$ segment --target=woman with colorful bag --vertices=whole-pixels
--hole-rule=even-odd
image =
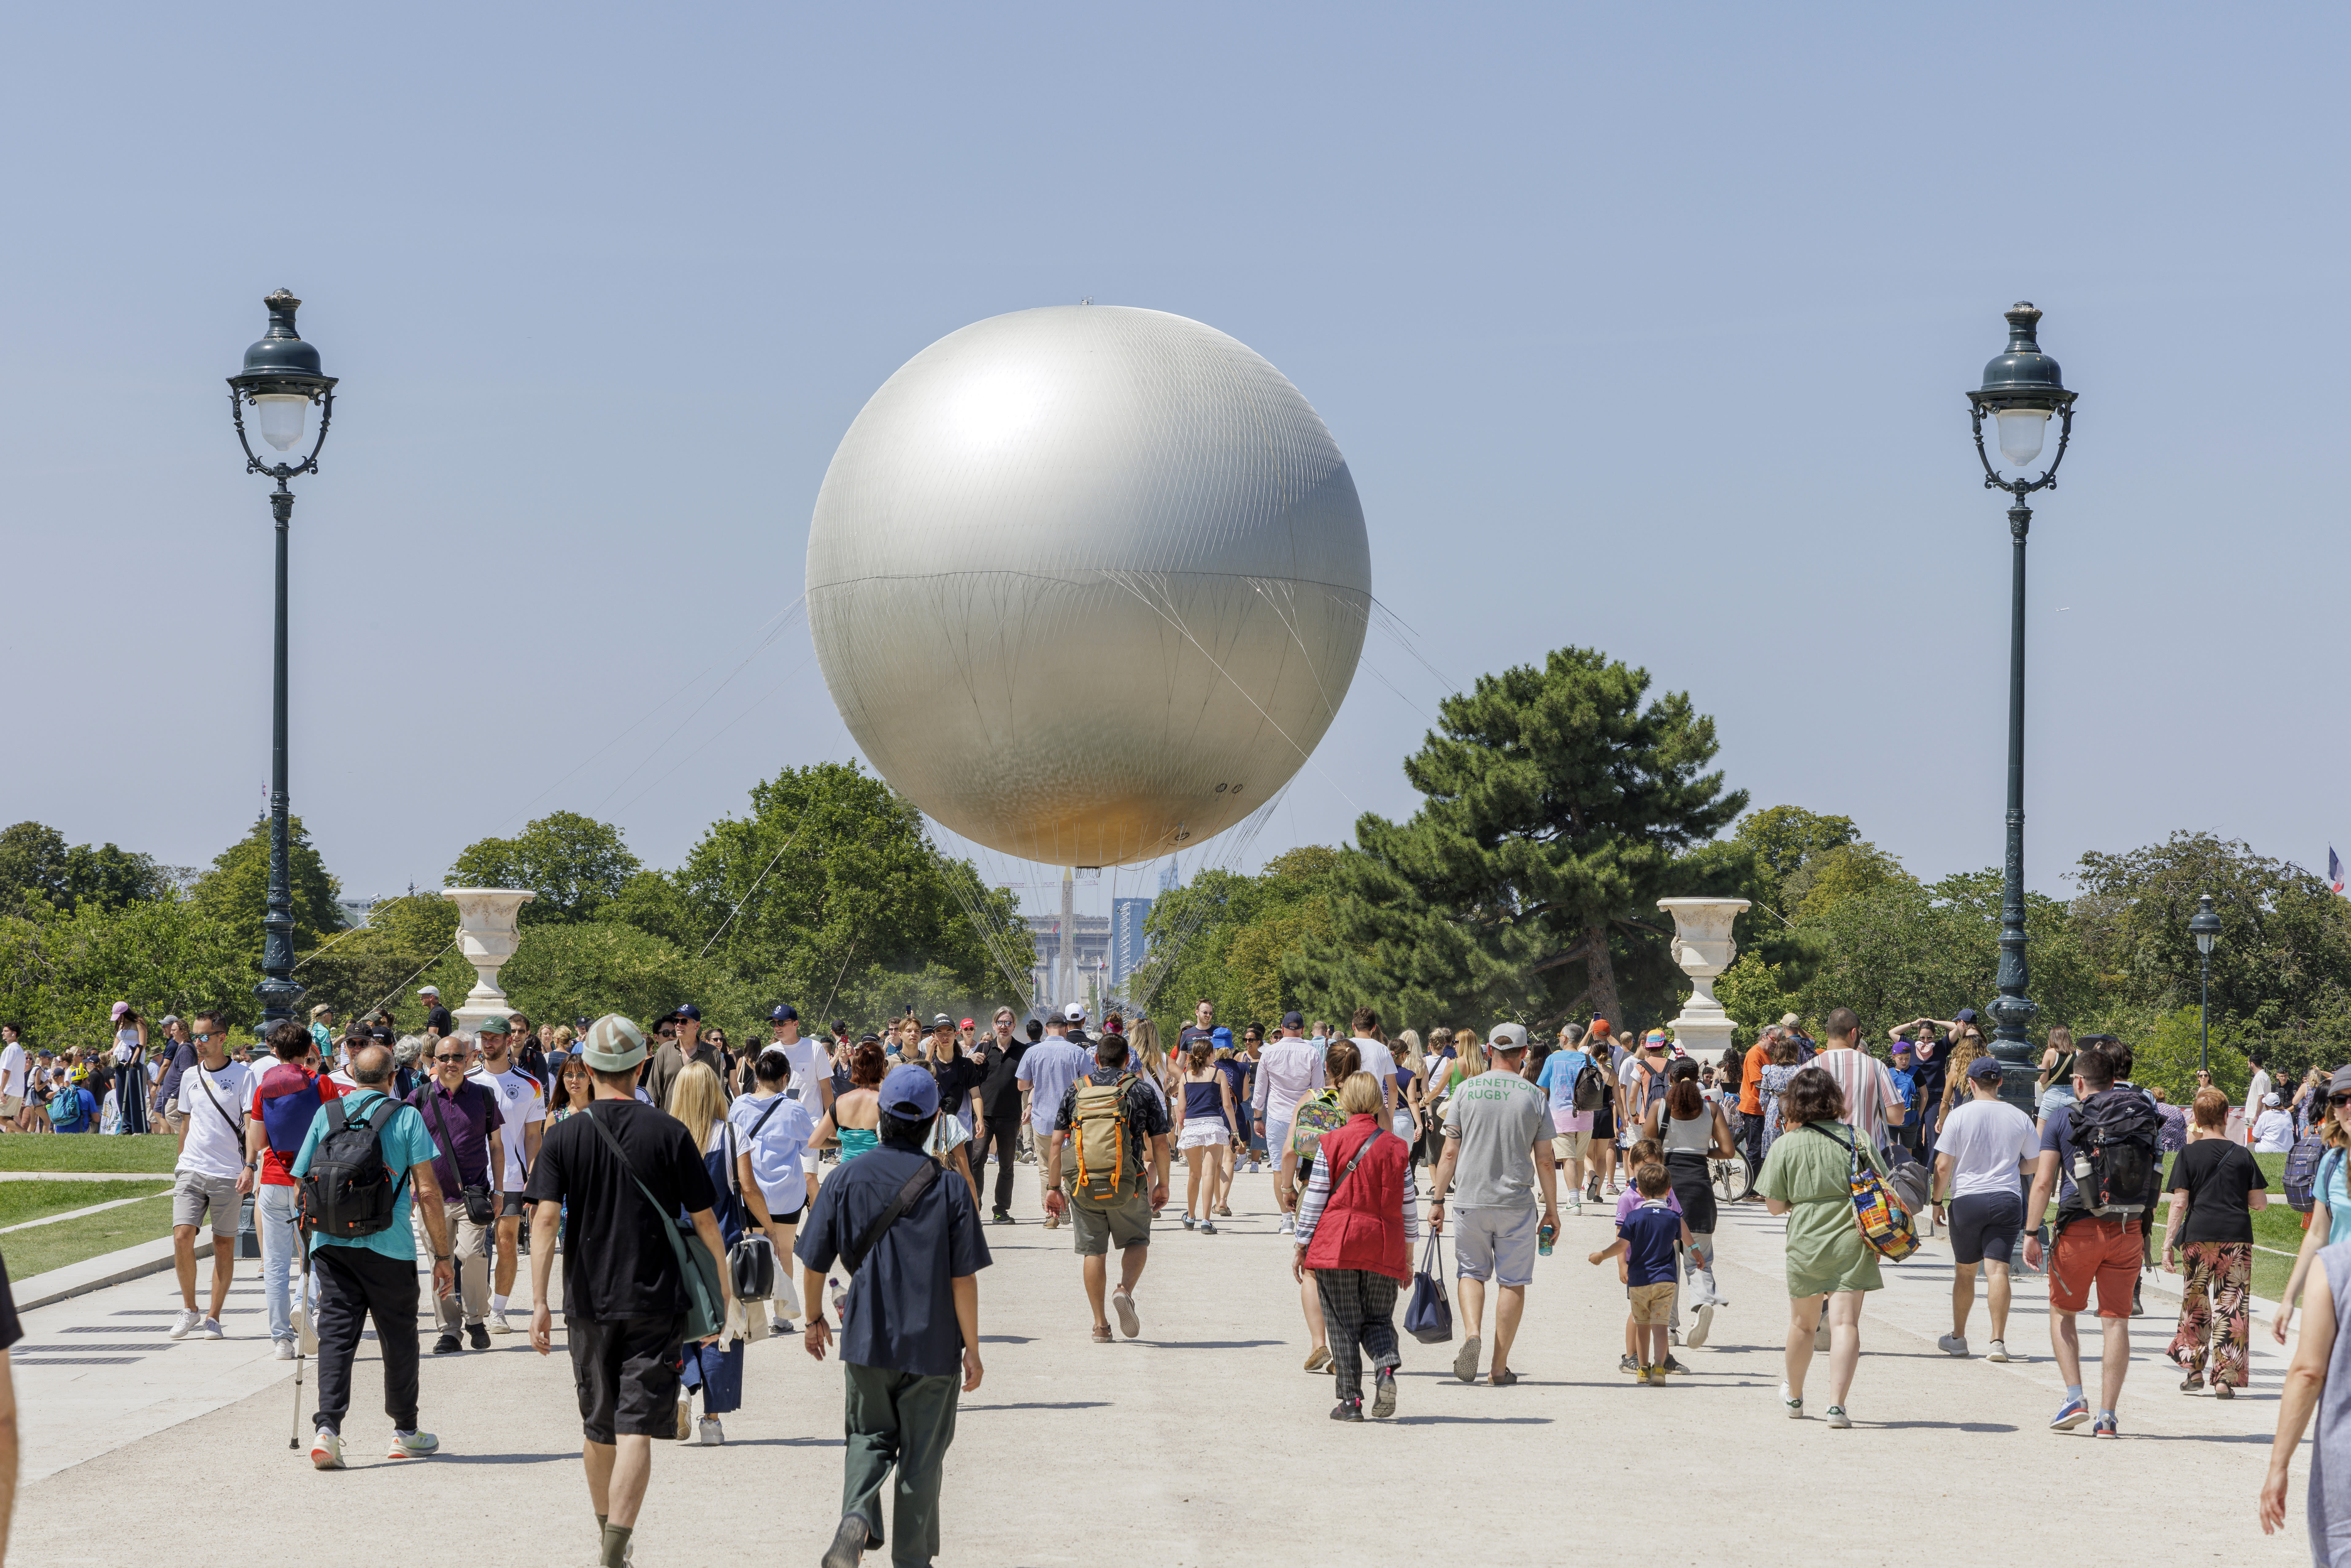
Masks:
[[[1756,1184],[1771,1215],[1787,1215],[1786,1271],[1791,1307],[1782,1396],[1789,1418],[1802,1418],[1805,1379],[1814,1354],[1814,1333],[1826,1311],[1831,1398],[1825,1417],[1830,1427],[1850,1427],[1845,1403],[1857,1364],[1863,1295],[1881,1288],[1880,1245],[1905,1257],[1917,1244],[1906,1214],[1883,1193],[1886,1167],[1876,1150],[1841,1124],[1846,1107],[1833,1077],[1815,1066],[1793,1073],[1779,1102],[1785,1133],[1773,1143]],[[1865,1189],[1878,1208],[1877,1224],[1884,1229],[1896,1215],[1907,1249],[1895,1238],[1876,1242],[1865,1229],[1859,1206]]]

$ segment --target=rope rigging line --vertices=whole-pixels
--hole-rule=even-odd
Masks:
[[[726,656],[722,653],[594,750],[583,757],[563,774],[499,822],[492,836],[501,832],[559,787],[649,719],[656,716],[722,663]],[[806,593],[780,611],[751,635],[758,641],[742,661],[745,665],[772,640],[770,630],[805,606]]]
[[[651,758],[658,754],[748,666],[752,660],[783,632],[786,624],[778,623],[732,671],[665,736],[644,754],[613,787],[599,804],[597,810],[601,812]],[[804,593],[795,605],[806,602]]]
[[[731,925],[775,865],[797,840],[806,826],[806,815],[796,824],[792,833],[770,860],[727,918],[697,955],[697,958],[705,956]]]

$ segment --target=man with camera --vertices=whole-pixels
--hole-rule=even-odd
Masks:
[[[430,1039],[432,1076],[410,1096],[435,1145],[434,1174],[455,1243],[458,1288],[446,1296],[436,1296],[435,1315],[441,1332],[433,1350],[435,1355],[459,1352],[461,1322],[473,1349],[487,1350],[490,1266],[486,1245],[500,1207],[496,1183],[505,1173],[503,1117],[492,1089],[466,1075],[473,1037],[461,1033]]]

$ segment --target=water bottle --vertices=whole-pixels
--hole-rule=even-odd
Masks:
[[[1547,1221],[1539,1227],[1538,1236],[1540,1255],[1547,1257],[1552,1254],[1557,1233],[1556,1227]]]

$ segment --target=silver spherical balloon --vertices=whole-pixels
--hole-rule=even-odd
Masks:
[[[1236,340],[1186,318],[1139,308],[1082,306],[1031,309],[982,320],[938,340],[905,364],[871,398],[837,448],[815,507],[808,555],[808,608],[820,668],[840,712],[873,768],[935,820],[973,841],[1039,862],[1086,865],[1128,864],[1198,844],[1265,804],[1318,744],[1351,685],[1365,632],[1372,583],[1363,513],[1348,466],[1314,409],[1272,365]]]

